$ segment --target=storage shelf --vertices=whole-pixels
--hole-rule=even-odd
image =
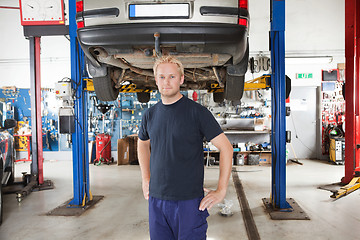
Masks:
[[[235,152],[238,153],[271,153],[271,151],[238,151],[240,152]],[[211,153],[209,154],[214,153],[219,153],[219,151],[215,150],[209,150],[211,151],[205,150],[204,149],[204,153]]]
[[[271,153],[271,151],[241,151],[238,153]]]
[[[224,133],[227,134],[267,134],[271,132],[267,130],[265,131],[255,131],[247,130],[249,131],[244,130],[246,131],[236,130],[225,130]]]

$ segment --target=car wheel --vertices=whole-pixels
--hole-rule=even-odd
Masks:
[[[232,101],[241,100],[242,96],[243,96],[244,88],[245,76],[236,76],[228,75],[227,73],[227,76],[225,88],[225,99]]]
[[[137,92],[137,97],[138,101],[142,103],[146,103],[149,102],[150,98],[150,93],[148,92]]]
[[[216,103],[222,103],[224,100],[224,92],[214,92],[213,95],[213,101]]]
[[[225,99],[232,101],[236,101],[241,100],[242,96],[243,96],[245,79],[245,74],[247,71],[249,59],[249,41],[247,41],[247,47],[244,55],[241,61],[236,65],[228,66],[226,76],[225,95]]]
[[[94,89],[97,96],[99,100],[104,101],[112,101],[116,100],[119,93],[119,90],[115,88],[115,84],[112,80],[110,76],[110,72],[108,68],[108,73],[106,76],[102,77],[94,77],[93,80]]]

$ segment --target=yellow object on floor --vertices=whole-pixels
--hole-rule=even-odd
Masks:
[[[341,187],[340,190],[339,190],[332,195],[331,194],[331,198],[335,198],[337,199],[350,193],[360,188],[360,177],[354,177],[350,182],[350,183],[345,186]]]

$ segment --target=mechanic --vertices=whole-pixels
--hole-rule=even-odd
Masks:
[[[152,240],[189,239],[206,239],[208,210],[213,206],[221,202],[225,196],[231,171],[233,151],[232,146],[212,114],[206,108],[182,95],[180,91],[180,86],[184,81],[184,69],[182,63],[172,56],[163,56],[156,61],[153,68],[157,86],[161,96],[161,101],[146,111],[143,116],[138,141],[138,155],[142,177],[142,188],[144,196],[149,204],[149,224],[150,236]],[[220,171],[217,189],[213,191],[203,188],[204,176],[204,165],[203,142],[204,137],[218,148],[220,152]],[[204,198],[204,190],[207,194]]]

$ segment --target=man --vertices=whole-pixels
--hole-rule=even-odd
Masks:
[[[157,86],[161,96],[161,101],[146,111],[143,117],[139,133],[138,154],[142,177],[142,188],[145,199],[149,201],[149,220],[150,236],[152,240],[190,239],[199,240],[206,239],[207,223],[206,219],[209,215],[207,210],[224,199],[231,171],[233,150],[232,146],[213,116],[206,108],[183,96],[180,92],[180,86],[184,81],[184,68],[180,61],[171,56],[163,56],[156,61],[153,68]],[[204,173],[203,142],[204,137],[218,148],[220,152],[220,172],[217,190],[211,191],[203,188]],[[208,193],[204,198],[204,190]]]

